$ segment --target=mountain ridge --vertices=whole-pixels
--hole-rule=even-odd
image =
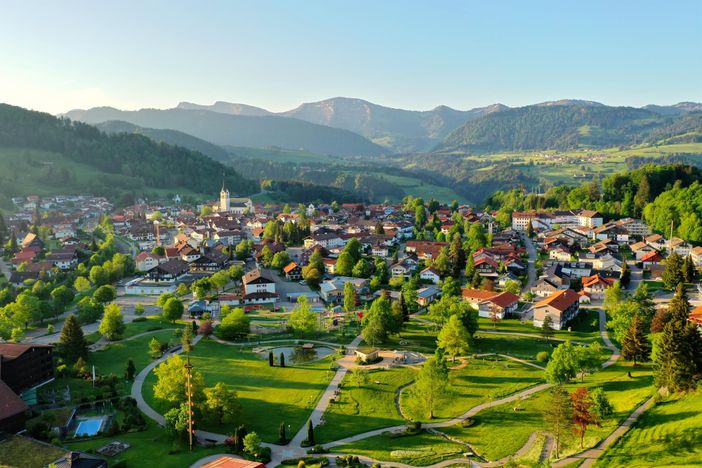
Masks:
[[[254,147],[258,148],[277,147],[292,149],[300,149],[321,154],[331,154],[336,156],[375,155],[383,154],[386,150],[354,132],[310,123],[302,120],[271,115],[261,116],[234,115],[195,109],[143,109],[135,111],[123,111],[109,107],[100,107],[85,110],[76,109],[64,114],[65,117],[90,124],[97,124],[109,121],[125,121],[143,128],[176,130],[219,146],[225,145]]]

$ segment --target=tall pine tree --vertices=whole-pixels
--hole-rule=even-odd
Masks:
[[[675,295],[669,305],[670,318],[663,328],[662,337],[657,341],[659,348],[655,354],[656,384],[660,387],[666,387],[672,392],[689,390],[695,387],[702,365],[702,340],[696,326],[688,321],[690,305],[687,299],[683,285],[679,283]]]
[[[632,360],[635,366],[637,361],[643,361],[648,360],[651,348],[644,327],[643,321],[637,313],[633,318],[622,340],[622,356],[628,360]]]
[[[58,347],[59,351],[67,362],[74,362],[79,358],[87,358],[87,343],[80,325],[75,315],[71,313],[65,320],[61,333]]]

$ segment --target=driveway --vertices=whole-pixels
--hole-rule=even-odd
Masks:
[[[263,273],[276,283],[276,291],[279,296],[279,301],[276,305],[289,309],[295,306],[295,303],[286,301],[287,295],[291,293],[311,293],[313,292],[309,286],[299,284],[299,281],[289,281],[275,270],[262,268]]]

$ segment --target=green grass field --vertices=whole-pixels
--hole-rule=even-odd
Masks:
[[[573,326],[572,331],[564,330],[554,330],[554,338],[566,339],[588,343],[600,341],[599,328],[599,313],[595,310],[582,309],[581,313],[582,319],[577,324]],[[536,338],[540,337],[541,330],[533,325],[529,322],[522,323],[519,319],[509,318],[497,322],[496,327],[488,318],[480,317],[479,320],[480,329],[485,330],[495,330],[505,332],[511,332],[532,334]]]
[[[449,374],[449,390],[444,397],[436,411],[434,420],[446,420],[459,416],[471,408],[481,403],[501,398],[541,382],[543,372],[539,369],[509,360],[497,358],[493,359],[483,358],[467,359],[467,365],[459,369],[451,370]],[[402,404],[403,412],[413,420],[425,422],[430,422],[424,411],[412,404],[411,387],[402,393]]]
[[[479,454],[490,460],[497,460],[511,455],[521,448],[533,431],[549,431],[543,420],[544,410],[549,401],[550,395],[548,390],[533,395],[517,403],[513,402],[488,409],[474,417],[475,424],[467,428],[455,426],[443,430],[445,433],[464,441],[474,447]],[[604,389],[614,408],[615,414],[602,423],[602,427],[590,426],[585,437],[585,447],[592,447],[598,443],[620,424],[637,406],[650,396],[653,390],[650,367],[638,367],[634,370],[630,367],[617,364],[586,377],[584,382],[573,382],[567,386],[568,392],[582,386],[592,388],[600,386]],[[579,441],[569,435],[562,440],[561,456],[580,452]],[[632,379],[627,376],[628,370],[632,370]],[[514,410],[519,406],[519,411]]]
[[[438,436],[426,433],[399,437],[392,437],[385,435],[381,435],[338,447],[334,449],[335,452],[350,453],[356,455],[362,455],[386,462],[391,466],[393,462],[419,466],[430,465],[446,459],[461,458],[466,449],[462,446],[446,440]]]
[[[385,173],[379,173],[376,175],[385,179],[402,187],[406,195],[411,195],[416,197],[420,197],[426,200],[435,199],[441,202],[450,203],[455,200],[461,203],[467,200],[458,194],[452,188],[437,185],[423,181],[419,178],[392,175]]]
[[[319,443],[334,441],[355,434],[365,432],[370,430],[402,424],[404,420],[399,414],[395,405],[397,390],[403,385],[410,383],[414,378],[416,371],[410,368],[403,367],[384,370],[373,370],[368,372],[368,383],[358,387],[350,381],[348,373],[344,379],[340,395],[328,408],[324,415],[325,423],[316,429],[316,438]]]
[[[626,434],[598,460],[596,466],[607,467],[690,466],[699,465],[702,458],[702,435],[699,430],[702,425],[702,394],[698,391],[685,395],[678,395],[655,405],[645,412]]]
[[[222,382],[237,391],[243,407],[242,423],[246,425],[249,431],[255,431],[266,441],[273,442],[277,440],[279,425],[283,421],[291,427],[289,433],[294,434],[301,428],[333,375],[330,369],[331,357],[304,365],[269,368],[267,359],[263,359],[249,350],[241,350],[237,347],[224,345],[211,341],[200,341],[191,354],[191,359],[196,370],[203,374],[207,386]],[[157,380],[151,372],[144,383],[144,397],[149,404],[162,413],[167,407],[153,397],[153,386]],[[204,429],[222,433],[233,433],[233,427],[215,426],[200,427]]]

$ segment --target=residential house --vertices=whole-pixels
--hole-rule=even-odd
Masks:
[[[635,257],[636,261],[642,261],[643,257],[652,253],[657,253],[659,250],[655,246],[655,244],[650,244],[645,241],[641,241],[630,245],[630,248]]]
[[[405,251],[409,253],[414,253],[420,259],[432,260],[438,257],[442,248],[449,244],[445,242],[411,240],[406,242],[405,247]]]
[[[246,273],[242,278],[243,290],[245,295],[264,292],[274,294],[276,293],[276,286],[275,282],[263,273],[262,270],[257,268]]]
[[[151,281],[155,282],[174,283],[185,275],[189,270],[189,264],[183,260],[175,258],[159,264],[146,272],[146,278]]]
[[[603,224],[603,218],[601,214],[596,211],[588,210],[581,210],[577,215],[578,223],[580,226],[584,226],[588,227],[593,228],[597,227]]]
[[[480,290],[476,289],[462,288],[462,298],[466,301],[477,307],[479,316],[487,318],[496,317],[501,320],[506,316],[516,311],[518,306],[519,296],[509,292],[500,292]]]
[[[324,258],[323,257],[322,262],[324,266],[324,269],[327,274],[333,275],[336,273],[336,269],[337,259],[335,258]]]
[[[434,284],[438,284],[441,280],[441,276],[436,269],[431,266],[426,268],[420,272],[420,280],[430,282]]]
[[[283,268],[283,272],[285,276],[288,280],[293,281],[300,280],[302,277],[302,269],[296,262],[291,262]]]
[[[400,277],[409,278],[412,274],[418,267],[418,262],[410,257],[405,257],[405,258],[390,266],[390,272],[393,277]]]
[[[535,327],[542,327],[544,321],[547,316],[551,317],[554,329],[559,330],[563,329],[569,321],[576,317],[579,312],[580,296],[574,291],[570,289],[566,289],[554,293],[535,304],[533,309],[534,313],[533,323]]]
[[[343,301],[343,291],[346,283],[351,283],[353,286],[358,298],[361,299],[368,296],[369,292],[369,279],[339,276],[328,280],[323,281],[320,285],[320,296],[326,303],[339,303]]]
[[[616,280],[613,278],[602,277],[599,273],[591,276],[581,278],[583,290],[591,299],[604,299],[605,290],[614,285]]]
[[[702,246],[697,246],[699,247],[695,247],[690,250],[690,255],[693,262],[697,268],[702,268]]]
[[[145,252],[141,252],[134,257],[135,262],[136,270],[142,272],[148,271],[160,264],[162,260],[165,261],[167,260],[153,253],[143,251]]]
[[[417,290],[417,302],[420,306],[425,307],[429,305],[433,302],[440,296],[441,292],[437,287],[433,286],[428,286]]]
[[[477,259],[474,263],[476,270],[480,276],[485,277],[496,278],[499,273],[499,264],[494,260],[488,256],[484,256],[484,257]]]

